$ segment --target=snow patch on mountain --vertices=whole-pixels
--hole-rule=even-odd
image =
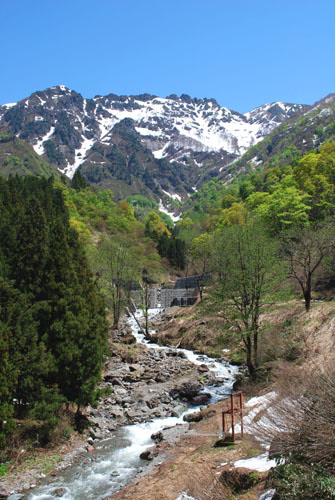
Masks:
[[[166,144],[162,149],[154,151],[152,151],[153,154],[156,159],[161,159],[165,156],[165,152],[169,145],[170,144]]]
[[[50,139],[55,130],[55,127],[51,127],[48,133],[41,139],[35,144],[34,143],[33,147],[36,153],[42,156],[44,153],[44,142],[45,142]]]
[[[82,164],[86,157],[87,152],[91,149],[93,145],[96,141],[93,139],[88,139],[84,137],[82,143],[81,148],[75,150],[75,160],[73,164],[69,165],[64,169],[62,170],[60,169],[62,173],[63,173],[67,176],[72,179],[73,176],[77,168]]]
[[[7,103],[3,105],[4,107],[8,109],[16,105],[17,103],[15,102],[13,103]]]
[[[174,213],[169,211],[163,204],[162,200],[160,198],[159,201],[159,208],[158,206],[159,211],[160,211],[166,214],[171,218],[173,222],[176,222],[181,219],[181,215],[176,216]]]

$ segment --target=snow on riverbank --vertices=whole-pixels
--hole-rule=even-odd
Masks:
[[[178,497],[176,500],[196,500],[195,498],[188,495],[184,492],[182,492]]]
[[[254,457],[247,459],[242,459],[235,462],[234,461],[234,466],[237,467],[243,467],[261,472],[267,471],[271,468],[276,466],[276,461],[268,458],[268,452],[266,452],[256,457]]]

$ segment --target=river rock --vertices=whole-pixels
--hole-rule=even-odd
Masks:
[[[128,417],[132,419],[137,418],[142,416],[142,412],[140,411],[128,410],[128,408],[125,412]]]
[[[207,365],[203,364],[202,363],[199,367],[198,365],[198,370],[200,373],[204,373],[209,371],[209,367],[208,369]]]
[[[0,499],[7,499],[10,494],[10,492],[6,485],[2,483],[0,483]]]
[[[67,492],[67,490],[68,489],[64,488],[61,487],[56,489],[51,492],[55,497],[60,498],[64,496]]]
[[[167,351],[167,355],[173,357],[178,357],[184,359],[186,359],[186,356],[184,352],[176,349],[171,349]]]
[[[178,386],[174,388],[170,391],[170,395],[174,400],[178,397],[183,399],[184,398],[189,401],[193,398],[198,395],[201,389],[201,386],[199,382],[186,382],[179,386]]]
[[[121,386],[119,387],[124,387],[124,385],[121,379],[114,376],[112,376],[108,375],[104,377],[104,381],[106,382],[110,382],[112,385]]]
[[[174,407],[171,412],[171,416],[176,417],[178,417],[185,411],[186,407],[187,406],[182,405],[178,405]]]
[[[208,403],[211,397],[212,396],[208,393],[202,393],[192,398],[191,403],[196,406],[205,405]]]
[[[94,452],[94,447],[91,445],[89,444],[85,447],[87,452],[90,453]]]
[[[163,441],[163,433],[161,431],[157,431],[159,432],[154,433],[151,435],[151,439],[156,442],[160,442]]]
[[[127,334],[122,337],[122,343],[129,345],[136,343],[136,338],[131,334]]]
[[[187,422],[198,422],[202,420],[203,418],[203,416],[201,412],[196,412],[192,413],[184,415],[183,420]]]
[[[113,407],[113,408],[110,413],[114,418],[118,418],[123,416],[124,414],[124,412],[122,408],[120,407]]]
[[[140,457],[141,459],[150,461],[154,458],[152,454],[152,450],[150,449],[148,449],[144,451],[140,454]]]

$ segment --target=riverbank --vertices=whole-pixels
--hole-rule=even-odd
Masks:
[[[102,389],[109,389],[110,394],[102,399],[96,409],[88,407],[84,412],[90,423],[90,427],[83,436],[77,435],[71,441],[56,448],[39,452],[38,456],[26,458],[24,462],[16,464],[15,470],[7,474],[0,483],[9,492],[18,493],[22,491],[32,490],[43,481],[50,472],[52,477],[57,478],[60,472],[77,463],[91,460],[92,453],[102,440],[112,437],[116,430],[127,425],[150,421],[154,418],[178,417],[189,407],[195,407],[208,402],[209,394],[200,393],[205,386],[220,386],[230,380],[232,376],[227,361],[223,360],[227,366],[226,372],[227,377],[217,377],[204,362],[195,364],[187,359],[184,352],[173,348],[151,348],[137,343],[131,333],[138,333],[135,324],[129,328],[129,319],[124,322],[119,331],[115,331],[110,339],[111,357],[106,360],[103,372]],[[170,431],[169,442],[175,442],[187,429],[189,425],[181,425]]]
[[[265,489],[266,471],[255,471],[251,464],[240,468],[236,464],[239,460],[259,456],[264,451],[261,445],[250,435],[245,435],[243,441],[237,440],[236,444],[225,447],[217,446],[221,429],[222,410],[227,408],[228,400],[223,400],[201,411],[201,421],[191,423],[187,431],[182,434],[176,442],[170,429],[163,431],[162,442],[152,448],[153,459],[151,464],[134,482],[115,494],[107,497],[103,500],[176,500],[184,492],[194,499],[213,500],[232,497],[227,484],[223,482],[223,476],[227,482],[231,480],[238,482],[240,477],[244,483],[240,488],[238,499],[243,500],[258,499],[260,495]],[[258,412],[254,410],[255,416]]]

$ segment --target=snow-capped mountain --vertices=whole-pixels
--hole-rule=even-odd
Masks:
[[[193,99],[185,94],[180,97],[173,95],[163,98],[145,94],[134,96],[118,96],[114,94],[87,99],[62,85],[37,92],[17,103],[0,106],[0,124],[8,126],[21,138],[29,142],[39,154],[58,166],[70,178],[79,166],[88,180],[112,188],[117,196],[135,192],[155,192],[156,198],[167,194],[184,197],[193,192],[199,184],[220,172],[223,176],[227,166],[240,157],[246,150],[269,134],[275,127],[296,113],[305,111],[306,107],[296,104],[274,103],[261,106],[244,115],[220,106],[214,99]]]
[[[302,111],[294,118],[273,129],[268,135],[265,141],[260,142],[257,147],[248,150],[234,166],[240,171],[245,171],[250,164],[258,166],[270,161],[274,156],[277,165],[288,165],[297,155],[306,153],[317,148],[326,141],[335,141],[335,94],[330,94],[311,106],[304,107]],[[246,115],[252,115],[256,109]]]

